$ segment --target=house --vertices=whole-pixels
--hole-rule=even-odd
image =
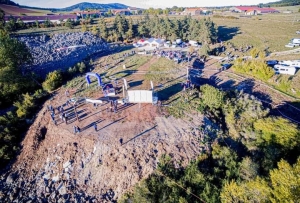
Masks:
[[[130,15],[131,14],[130,10],[126,9],[115,9],[111,10],[114,16],[115,15]]]
[[[244,13],[246,15],[253,15],[269,13],[279,13],[279,11],[275,9],[271,8],[263,8],[252,6],[237,6],[235,7],[231,7],[229,10],[233,12],[242,13]]]
[[[33,23],[37,21],[40,22],[44,22],[48,19],[51,21],[49,22],[60,24],[60,22],[65,21],[69,19],[73,21],[77,21],[78,20],[78,16],[75,14],[69,14],[67,15],[57,15],[39,16],[13,16],[14,19],[18,19],[18,18],[24,22],[25,23]],[[10,20],[11,17],[9,16],[5,16],[5,20],[6,22]]]
[[[82,18],[90,17],[99,18],[101,16],[101,12],[99,11],[83,11],[79,12],[76,12],[78,13],[76,14]]]
[[[127,8],[131,14],[136,15],[142,14],[143,10],[143,9],[138,8],[134,7],[129,7]]]
[[[201,15],[203,9],[199,8],[195,7],[197,8],[187,8],[181,13],[184,15],[192,15],[190,16],[197,15]]]

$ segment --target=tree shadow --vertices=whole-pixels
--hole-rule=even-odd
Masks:
[[[182,90],[182,87],[180,83],[176,83],[178,84],[174,84],[168,87],[157,92],[157,93],[159,100],[167,100],[172,96],[176,94]]]
[[[247,79],[240,82],[236,85],[236,89],[240,91],[242,91],[249,94],[254,96],[265,104],[273,103],[271,97],[267,94],[261,91],[254,91],[255,84],[255,80],[253,79]]]
[[[273,107],[270,113],[272,114],[272,115],[284,117],[285,118],[296,124],[300,125],[300,120],[299,113],[300,115],[300,110],[299,105],[300,107],[300,102],[283,102],[279,105],[277,105],[274,109]]]
[[[118,122],[124,119],[125,117],[126,119],[126,116],[124,117],[114,121],[111,123],[99,129],[98,130],[98,131],[103,129],[111,125],[113,125],[113,124]]]
[[[238,31],[241,30],[237,27],[230,27],[224,26],[220,26],[219,25],[218,30],[219,39],[223,41],[227,41],[233,39],[233,37],[237,35],[237,34],[241,34],[242,33]]]
[[[234,80],[231,79],[225,82],[220,84],[219,87],[224,90],[228,89],[232,89],[236,83]]]
[[[156,125],[146,130],[132,138],[121,145],[124,145],[133,140],[137,138],[150,131],[153,129],[154,129],[158,126]]]
[[[100,119],[96,121],[91,123],[86,126],[81,128],[80,132],[81,132],[88,129],[89,128],[93,126],[94,126],[95,122],[97,124],[103,121],[105,121]]]

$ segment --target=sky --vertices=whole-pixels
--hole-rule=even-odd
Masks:
[[[66,0],[68,1],[60,0],[12,0],[16,3],[22,5],[38,7],[49,8],[62,8],[70,6],[79,3],[83,2],[98,3],[121,3],[130,6],[142,8],[147,8],[151,7],[158,8],[163,8],[175,6],[184,7],[194,7],[196,6],[201,7],[218,6],[222,6],[241,5],[241,1],[243,5],[256,5],[260,3],[267,3],[275,0],[208,0],[152,0]]]

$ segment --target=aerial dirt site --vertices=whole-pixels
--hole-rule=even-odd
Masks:
[[[18,180],[13,183],[20,187],[30,189],[23,192],[25,196],[35,191],[46,197],[53,197],[53,201],[65,195],[69,195],[75,198],[98,199],[109,202],[116,199],[126,191],[130,190],[135,184],[153,172],[156,168],[162,154],[170,154],[179,165],[184,166],[197,157],[205,147],[201,148],[199,144],[202,134],[198,127],[203,121],[203,117],[196,114],[187,115],[189,119],[178,119],[168,116],[162,105],[142,103],[126,103],[121,102],[116,105],[114,101],[122,101],[124,81],[121,80],[115,83],[116,96],[107,96],[98,85],[97,79],[90,76],[91,85],[89,85],[84,74],[81,78],[83,82],[79,87],[73,88],[64,87],[52,93],[51,97],[43,106],[34,122],[28,131],[22,144],[23,148],[14,165],[11,173],[18,172]],[[137,69],[137,72],[126,77],[129,89],[138,90],[151,90],[151,81],[143,81],[150,65],[159,61],[158,57],[148,57],[146,63]],[[83,101],[83,96],[76,96],[85,90],[89,90],[89,98],[92,102]],[[180,79],[184,81],[186,69],[182,68],[178,70],[178,76],[184,75]],[[129,60],[145,56],[129,56],[124,60]],[[165,86],[168,82],[164,84],[160,83],[155,85]],[[135,86],[135,81],[142,81]],[[153,87],[155,91],[159,87]],[[99,103],[93,103],[96,99]],[[104,56],[102,61],[107,60]],[[124,67],[119,65],[119,69]],[[25,184],[22,180],[26,180]]]
[[[0,202],[25,203],[42,202],[73,203],[164,203],[299,202],[300,134],[300,29],[300,3],[284,0],[269,3],[263,2],[256,6],[193,7],[191,0],[184,3],[183,7],[152,8],[138,8],[139,1],[130,6],[119,3],[108,4],[80,3],[63,8],[68,2],[50,1],[28,1],[24,7],[24,0],[0,1]],[[36,8],[43,5],[53,9]]]

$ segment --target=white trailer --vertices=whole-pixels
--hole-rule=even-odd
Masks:
[[[292,66],[299,67],[300,69],[300,60],[286,60],[282,61],[279,61],[278,64],[281,65]]]
[[[295,38],[291,40],[291,43],[294,44],[300,44],[300,38]]]
[[[280,74],[282,74],[295,75],[297,69],[295,69],[297,68],[293,66],[279,65],[275,65],[274,68],[275,73]]]

